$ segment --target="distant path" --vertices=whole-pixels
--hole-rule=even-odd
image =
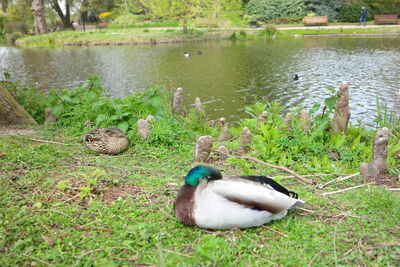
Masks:
[[[347,25],[339,25],[317,26],[288,26],[272,25],[280,30],[291,30],[314,29],[356,29],[369,28],[367,29],[376,28],[400,28],[400,24],[394,25],[373,25],[373,24],[365,26],[358,26],[358,24],[351,24]],[[210,29],[227,30],[263,30],[263,27],[256,28],[246,27],[218,27]],[[142,29],[153,30],[165,30],[172,29],[179,30],[183,27],[150,27],[148,28],[127,28],[129,29],[144,30]],[[96,30],[95,25],[86,25],[86,31],[91,31]],[[75,28],[76,31],[83,31],[83,27],[84,26],[80,25]],[[206,28],[196,28],[199,29],[208,29]]]
[[[372,28],[400,28],[400,25],[375,25],[359,26],[358,24],[356,25],[346,25],[318,26],[298,26],[294,27],[288,26],[275,26],[277,29],[282,30],[289,30],[308,29],[317,29],[315,28],[324,29],[353,29]]]

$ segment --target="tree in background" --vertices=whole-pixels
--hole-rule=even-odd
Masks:
[[[377,13],[375,14],[399,14],[400,12],[400,0],[364,0],[363,2],[372,9]]]
[[[42,0],[33,0],[32,3],[32,10],[34,18],[35,32],[38,36],[39,35],[47,33],[47,26],[44,11],[43,4]]]
[[[73,27],[71,19],[71,9],[74,11],[78,11],[82,4],[85,0],[60,0],[62,1],[54,0],[46,0],[46,3],[56,12],[60,19],[64,29],[68,28],[72,29]]]
[[[188,22],[197,17],[201,17],[215,9],[214,1],[210,0],[187,0],[189,1],[181,0],[166,1],[162,0],[143,0],[140,1],[145,8],[154,18],[177,19],[181,20],[183,29],[182,30],[183,34],[186,34],[188,31]]]
[[[33,15],[31,11],[31,0],[18,0],[13,3],[9,3],[7,10],[7,13],[5,21],[5,31],[8,33],[18,32],[23,33],[28,33],[29,31],[33,31]]]
[[[306,13],[306,7],[303,0],[251,0],[246,4],[245,10],[247,15],[252,15],[261,20],[289,19],[299,19],[303,17]]]
[[[3,12],[7,12],[9,1],[7,0],[0,0],[1,8]]]

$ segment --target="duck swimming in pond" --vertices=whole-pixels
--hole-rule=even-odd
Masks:
[[[185,183],[178,193],[174,203],[174,207],[175,213],[180,222],[189,226],[197,226],[202,228],[217,229],[245,228],[259,226],[266,223],[283,218],[287,213],[288,209],[304,204],[304,201],[297,199],[297,193],[288,190],[273,180],[264,176],[223,176],[220,171],[212,167],[205,165],[200,165],[191,169],[185,178]]]
[[[299,81],[299,77],[296,73],[293,79],[297,81],[298,79]]]

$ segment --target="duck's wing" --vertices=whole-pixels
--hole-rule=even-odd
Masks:
[[[288,190],[283,186],[278,183],[274,180],[268,177],[264,176],[240,176],[241,179],[244,179],[258,183],[260,183],[260,184],[271,188],[284,194],[294,198],[296,199],[298,198],[298,194],[296,192]]]
[[[106,129],[104,128],[98,128],[87,134],[83,136],[84,141],[88,143],[95,142],[101,140],[102,140],[106,137],[108,137],[109,136],[105,134]]]
[[[274,214],[280,213],[296,206],[304,204],[304,201],[290,197],[291,196],[285,194],[259,182],[248,179],[244,179],[240,177],[231,177],[227,178],[225,177],[222,179],[209,182],[209,185],[215,193],[230,201],[251,209],[267,211]]]

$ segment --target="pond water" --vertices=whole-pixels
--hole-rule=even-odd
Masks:
[[[235,120],[244,116],[242,108],[253,101],[255,96],[278,101],[288,109],[301,105],[308,108],[317,103],[321,103],[330,94],[329,87],[338,89],[340,81],[348,81],[350,85],[350,96],[351,120],[354,124],[358,119],[372,124],[376,111],[376,97],[380,98],[382,105],[387,104],[391,111],[400,112],[400,37],[382,37],[370,36],[368,37],[312,37],[258,41],[226,41],[143,46],[70,47],[48,49],[25,49],[13,47],[0,47],[0,72],[7,70],[15,80],[19,80],[26,85],[36,83],[38,87],[45,89],[60,88],[72,88],[80,85],[91,74],[97,74],[101,76],[108,94],[114,97],[121,97],[134,92],[143,91],[153,85],[160,85],[170,91],[177,87],[184,87],[186,103],[194,103],[195,97],[199,96],[202,102],[209,102],[205,106],[207,113],[212,120],[223,116]],[[191,54],[188,58],[183,57],[185,50]],[[295,73],[301,78],[297,81],[293,79]]]

